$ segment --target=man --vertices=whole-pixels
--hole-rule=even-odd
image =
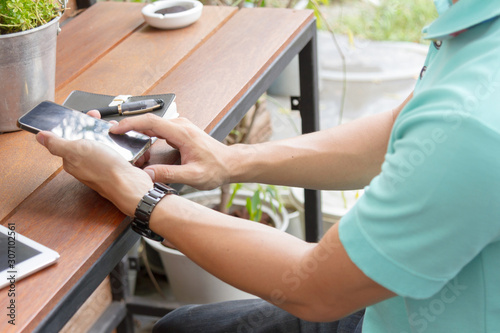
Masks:
[[[309,244],[273,229],[253,223],[233,223],[234,219],[173,195],[165,195],[151,212],[148,228],[165,239],[207,270],[227,282],[264,299],[182,308],[161,320],[156,331],[217,332],[360,332],[432,332],[500,332],[500,192],[497,188],[500,181],[500,97],[500,1],[462,0],[454,2],[435,1],[441,16],[425,30],[432,41],[424,69],[412,95],[396,110],[364,118],[335,128],[282,141],[246,146],[224,146],[209,137],[185,119],[167,121],[150,116],[124,120],[111,131],[120,134],[133,129],[164,139],[181,152],[182,166],[149,166],[144,170],[132,166],[112,152],[89,141],[64,141],[49,133],[39,133],[36,138],[54,154],[63,157],[66,170],[110,200],[127,215],[134,216],[138,204],[153,186],[153,181],[183,183],[204,189],[230,182],[261,182],[321,189],[353,189],[365,187],[365,193],[353,209],[316,244]]]

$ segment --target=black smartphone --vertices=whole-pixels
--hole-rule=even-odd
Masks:
[[[133,163],[151,146],[151,137],[138,132],[130,131],[122,135],[109,133],[109,128],[113,125],[108,122],[103,120],[94,118],[83,113],[49,101],[44,101],[36,106],[30,111],[18,119],[18,126],[22,129],[36,134],[41,131],[50,131],[62,138],[70,140],[87,139],[99,142],[109,146],[130,162]]]

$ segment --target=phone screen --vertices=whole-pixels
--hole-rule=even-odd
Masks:
[[[134,131],[130,131],[122,135],[109,133],[109,129],[112,125],[106,121],[94,118],[78,111],[70,109],[55,103],[48,101],[44,101],[18,119],[18,127],[36,134],[41,131],[50,131],[58,136],[69,140],[88,139],[102,143],[110,147],[119,153],[130,162],[134,162],[148,149],[151,144],[151,138],[143,134]]]

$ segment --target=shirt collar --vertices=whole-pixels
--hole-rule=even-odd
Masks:
[[[449,8],[452,4],[452,0],[434,0],[434,3],[436,8],[439,15],[442,15],[445,11],[449,9]]]
[[[423,29],[423,33],[426,33],[425,39],[438,40],[449,39],[474,26],[494,18],[500,15],[500,0],[461,0],[451,6],[451,0],[435,0],[436,7],[440,16],[432,23]]]

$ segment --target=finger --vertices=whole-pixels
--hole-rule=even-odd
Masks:
[[[182,166],[178,165],[153,165],[145,168],[144,170],[151,178],[154,182],[171,183],[179,183],[188,184],[193,181],[194,177],[190,176],[194,174],[187,165]]]
[[[130,118],[126,118],[122,120],[117,124],[110,128],[110,132],[116,134],[123,134],[131,130],[139,131],[146,134],[148,132],[150,133],[157,125],[162,119],[162,118],[152,114],[148,114]]]
[[[103,146],[89,140],[76,140],[74,141],[63,139],[50,132],[44,131],[39,133],[38,133],[36,137],[38,141],[48,149],[50,153],[63,158],[63,164],[66,170],[68,171],[84,163],[86,158],[96,152],[97,148],[103,149]],[[107,151],[106,156],[110,156],[117,153],[110,148],[104,146]]]
[[[68,152],[67,140],[58,137],[54,134],[50,132],[46,131],[40,131],[36,136],[37,141],[48,149],[50,153],[57,156],[64,157]]]
[[[94,118],[101,119],[101,115],[99,111],[97,110],[91,110],[87,112],[87,115],[94,117]]]
[[[144,154],[140,156],[138,160],[134,163],[137,167],[141,167],[146,163],[149,161],[151,154],[150,155],[150,150],[147,150]]]
[[[169,120],[164,119],[152,114],[147,114],[131,118],[127,118],[120,121],[118,125],[114,126],[110,129],[110,133],[121,134],[133,130],[143,133],[147,135],[165,139],[184,140],[189,137],[189,133],[185,131],[192,127],[197,129],[195,125],[194,125],[186,119],[180,118]]]

